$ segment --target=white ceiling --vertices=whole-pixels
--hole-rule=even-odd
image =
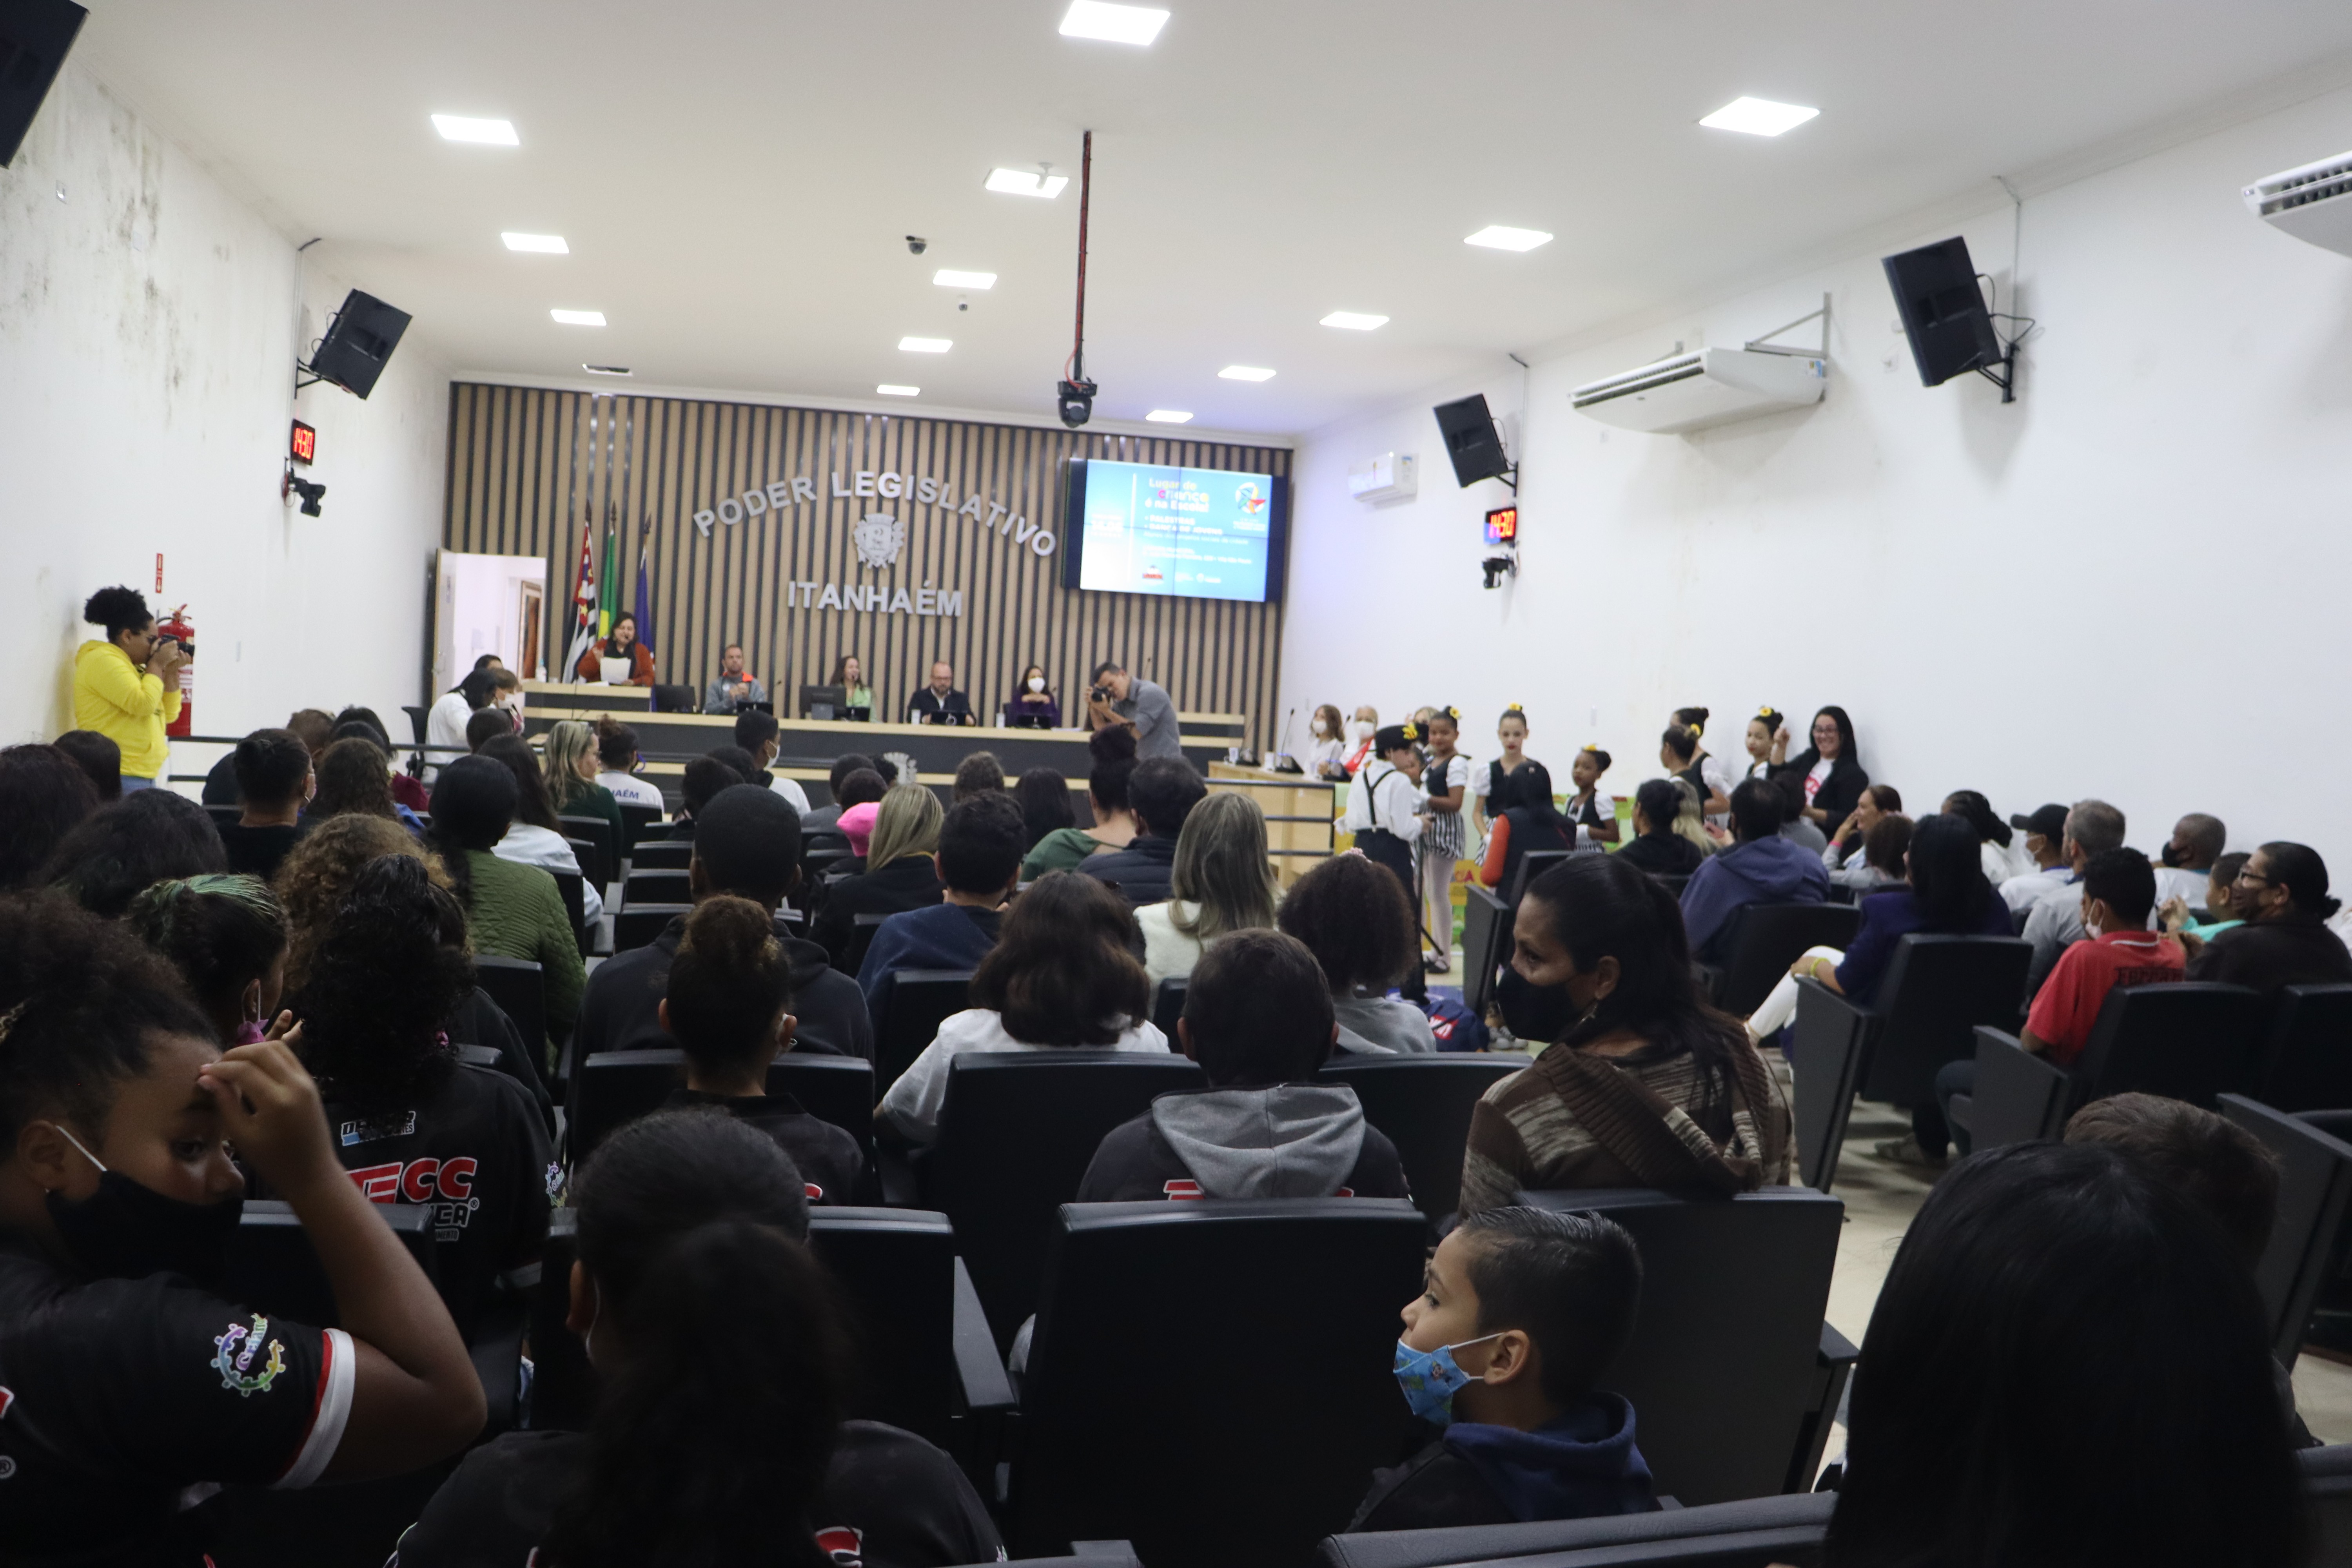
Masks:
[[[1077,204],[985,194],[987,170],[1048,160],[1075,174],[1080,130],[1097,132],[1087,357],[1106,418],[1185,408],[1215,429],[1297,433],[1555,340],[1782,266],[1822,243],[2191,112],[2352,50],[2352,6],[2336,0],[1497,0],[1445,6],[1394,0],[1161,0],[1174,16],[1149,50],[1058,37],[1063,0],[671,1],[659,6],[610,0],[92,0],[88,61],[327,259],[334,269],[415,315],[415,331],[457,366],[577,377],[583,361],[631,364],[643,384],[869,399],[877,382],[919,384],[924,405],[1043,412],[1069,347]],[[1697,119],[1742,93],[1821,107],[1820,118],[1775,141],[1700,129]],[[427,122],[433,111],[511,118],[519,150],[444,143]],[[1549,230],[1559,238],[1527,256],[1465,247],[1461,237],[1491,222]],[[1000,273],[965,314],[929,279],[940,266]],[[504,229],[563,234],[570,257],[508,254]],[[1370,334],[1318,327],[1335,308],[1391,316]],[[604,310],[605,330],[555,326],[552,306]],[[903,334],[952,337],[947,356],[899,353]],[[1216,377],[1235,361],[1280,372],[1255,386]]]

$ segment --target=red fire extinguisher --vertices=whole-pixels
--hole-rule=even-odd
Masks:
[[[178,714],[166,727],[167,736],[185,738],[193,733],[193,688],[194,627],[186,614],[187,607],[184,603],[157,622],[157,634],[177,639],[188,661],[179,667],[178,677],[183,704]]]

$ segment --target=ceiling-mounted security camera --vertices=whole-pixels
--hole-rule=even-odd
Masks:
[[[918,256],[923,255],[929,243],[925,237],[914,235],[908,235],[904,237],[910,254]]]

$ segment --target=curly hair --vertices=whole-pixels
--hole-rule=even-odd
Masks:
[[[1381,991],[1399,981],[1417,955],[1415,914],[1401,881],[1392,871],[1360,854],[1345,854],[1320,862],[1294,884],[1282,902],[1276,921],[1281,931],[1303,942],[1315,954],[1334,995],[1349,995],[1360,985]]]
[[[445,889],[452,886],[444,868],[398,822],[371,816],[346,815],[320,824],[303,836],[278,868],[274,885],[289,932],[288,994],[298,994],[307,982],[312,952],[337,911],[348,899],[363,868],[387,856],[404,856],[425,863],[428,878]]]
[[[1101,879],[1073,871],[1054,871],[1037,879],[1013,905],[1003,920],[998,943],[979,964],[969,987],[972,1005],[999,1012],[1006,1032],[1025,1045],[1107,1047],[1150,1012],[1150,982],[1130,948],[1136,923],[1123,899]]]
[[[388,756],[370,740],[354,737],[335,741],[323,751],[317,764],[315,795],[304,813],[305,820],[313,823],[347,815],[362,815],[397,821],[390,783]]]
[[[364,1113],[411,1105],[446,1080],[457,1060],[442,1027],[474,984],[475,968],[466,948],[466,917],[453,894],[434,882],[422,860],[395,853],[368,863],[311,952],[309,974],[293,1005],[301,1022],[305,1059],[331,1099]]]
[[[117,585],[100,589],[88,598],[82,610],[85,622],[101,626],[110,641],[125,630],[142,628],[154,618],[141,593],[126,586]]]
[[[224,1043],[232,1043],[248,986],[263,981],[288,948],[285,917],[279,903],[263,880],[247,875],[210,874],[154,883],[133,899],[124,923],[152,948],[173,962],[197,999],[219,1025]]]
[[[138,892],[157,880],[226,871],[226,851],[209,816],[195,803],[167,789],[142,790],[90,814],[59,841],[37,879],[65,890],[93,912],[108,918],[120,917]]]

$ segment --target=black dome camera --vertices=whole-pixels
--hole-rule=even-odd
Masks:
[[[906,237],[906,243],[910,253],[917,256],[924,254],[928,245],[927,239],[922,237],[908,234]]]

